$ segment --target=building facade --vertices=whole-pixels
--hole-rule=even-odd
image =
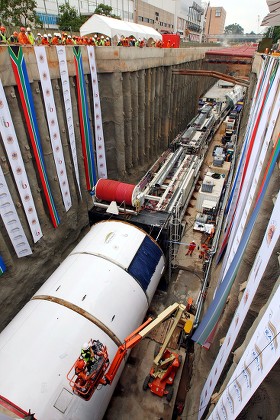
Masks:
[[[208,7],[206,15],[206,21],[204,33],[205,39],[210,41],[211,42],[216,42],[218,39],[212,36],[215,35],[222,35],[224,32],[226,16],[226,12],[224,8],[222,7]]]
[[[133,22],[134,16],[134,0],[99,0],[101,1],[93,0],[68,0],[70,1],[62,0],[37,0],[37,6],[36,11],[45,29],[57,29],[57,19],[59,12],[59,7],[67,3],[68,4],[76,9],[79,14],[87,16],[88,14],[89,18],[94,12],[98,5],[101,3],[112,7],[112,13],[118,16],[123,20]]]
[[[194,41],[201,42],[205,24],[206,8],[199,0],[195,1],[191,0],[173,0],[169,1],[157,0],[103,0],[102,3],[112,7],[112,13],[120,17],[122,20],[141,24],[152,27],[161,33],[179,33],[182,39],[189,41]],[[36,11],[45,29],[57,29],[57,19],[59,12],[59,7],[67,2],[65,0],[38,0]],[[69,0],[67,3],[72,7],[75,7],[79,14],[91,16],[94,12],[96,8],[101,2],[96,0]]]

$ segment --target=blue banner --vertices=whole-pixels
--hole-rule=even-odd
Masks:
[[[0,255],[0,276],[6,271],[6,267],[2,257]]]

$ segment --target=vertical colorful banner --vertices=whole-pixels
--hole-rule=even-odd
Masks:
[[[87,99],[86,94],[86,88],[85,84],[84,75],[82,63],[82,57],[81,50],[79,46],[74,46],[73,49],[75,66],[76,70],[77,90],[78,106],[82,146],[84,161],[86,184],[88,191],[91,191],[96,183],[96,177],[94,156],[93,145],[93,141],[90,126],[88,107]]]
[[[41,143],[35,109],[25,61],[23,56],[22,47],[15,45],[8,46],[8,48],[13,70],[19,93],[29,135],[31,142],[34,155],[42,186],[52,222],[54,227],[58,226],[60,222],[51,191],[48,179],[42,150]]]
[[[245,230],[231,264],[222,282],[218,288],[214,298],[209,307],[200,324],[192,337],[192,340],[202,345],[204,345],[218,321],[222,313],[228,296],[235,278],[248,242],[256,221],[266,192],[268,187],[271,176],[280,153],[280,136],[279,136],[271,153],[270,158],[264,178],[263,183],[260,189],[260,193],[254,209]]]
[[[6,266],[2,257],[0,255],[0,277],[6,270]]]
[[[257,187],[258,178],[256,174],[260,175],[267,148],[271,138],[279,112],[279,105],[280,95],[277,91],[280,78],[280,69],[278,61],[273,60],[274,65],[269,66],[269,77],[263,93],[259,111],[255,116],[256,119],[249,144],[246,154],[245,164],[242,173],[242,179],[239,188],[239,196],[232,227],[225,258],[226,266],[225,270],[227,270],[239,241],[242,233],[242,225],[244,228],[246,221],[246,214],[249,215],[250,207],[248,197],[251,197],[251,202],[253,201],[253,197]],[[261,152],[264,155],[260,156]]]
[[[0,167],[0,214],[12,244],[16,253],[19,258],[32,254],[32,251],[30,247],[27,239],[23,229],[15,207],[3,173],[1,166]]]
[[[106,156],[104,140],[101,107],[100,100],[98,82],[96,66],[95,53],[93,46],[87,46],[91,76],[93,96],[95,127],[96,156],[98,175],[99,178],[107,178],[107,173]]]
[[[260,248],[255,259],[254,263],[248,278],[246,288],[243,293],[243,296],[237,308],[225,338],[214,363],[203,388],[200,399],[199,415],[198,418],[201,418],[210,400],[212,394],[216,386],[230,354],[252,302],[262,278],[280,235],[280,223],[278,215],[280,214],[280,195],[279,193],[276,201]]]
[[[280,316],[280,287],[279,285],[254,333],[237,366],[225,390],[221,395],[214,409],[209,417],[210,420],[225,418],[230,419],[236,419],[270,371],[279,359],[280,355],[280,326],[279,322]]]
[[[78,164],[76,145],[74,125],[72,107],[72,103],[70,89],[69,73],[68,72],[66,53],[65,47],[64,45],[60,45],[56,47],[59,65],[61,81],[63,94],[65,111],[66,117],[66,121],[67,125],[71,151],[75,173],[76,180],[80,195],[82,197],[80,185],[79,171]]]
[[[255,142],[256,138],[261,139],[264,126],[262,122],[262,132],[259,128],[261,120],[267,122],[263,115],[270,111],[267,101],[269,97],[270,105],[273,101],[271,93],[272,86],[274,87],[273,92],[275,96],[277,86],[277,82],[275,79],[279,64],[276,60],[272,59],[264,63],[262,68],[263,70],[261,83],[258,84],[251,107],[250,117],[248,123],[241,155],[233,184],[232,190],[227,208],[228,215],[227,218],[227,227],[226,232],[217,260],[219,262],[226,248],[230,248],[230,243],[231,238],[234,238],[234,230],[239,224],[236,214],[243,204],[240,194],[242,190],[244,195],[243,185],[246,176],[249,177],[253,174],[253,171],[250,172],[246,170],[251,159],[251,155]],[[224,262],[223,266],[222,273],[225,271]],[[225,257],[223,262],[227,261],[227,257]],[[278,74],[278,81],[279,79],[279,72]]]
[[[36,243],[42,236],[42,232],[34,202],[26,171],[14,126],[1,80],[0,81],[0,130],[3,141],[9,161],[21,200],[34,242]]]
[[[66,211],[68,211],[72,205],[70,192],[65,162],[58,121],[56,108],[51,81],[45,47],[35,45],[34,50],[37,62],[45,107],[46,114],[50,136],[56,170],[61,192],[63,201]]]

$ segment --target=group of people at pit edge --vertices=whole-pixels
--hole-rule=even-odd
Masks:
[[[93,37],[71,35],[64,32],[51,34],[43,34],[39,33],[35,36],[32,32],[30,27],[21,27],[19,32],[15,31],[8,37],[6,33],[6,28],[2,25],[0,28],[0,44],[36,45],[42,45],[46,46],[55,45],[82,45],[105,46],[111,46],[111,42],[110,38],[103,35],[99,36],[96,33]],[[141,48],[147,46],[146,39],[137,39],[132,35],[128,37],[121,36],[120,40],[118,41],[117,46],[131,47],[133,46]],[[165,44],[160,40],[150,42],[150,46],[154,47],[163,48]],[[165,47],[170,48],[174,47],[169,40]]]

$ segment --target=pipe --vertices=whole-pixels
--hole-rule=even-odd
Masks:
[[[171,71],[173,74],[184,75],[205,76],[213,77],[219,79],[243,86],[247,88],[249,87],[249,81],[240,78],[236,78],[219,72],[214,71],[202,70],[197,70],[179,69],[175,69]]]
[[[135,211],[121,207],[116,206],[120,212],[128,213],[129,214],[136,215],[139,214]],[[109,207],[109,205],[104,204],[100,203],[94,202],[94,206],[102,208],[106,208],[107,210]]]
[[[182,192],[183,189],[185,189],[187,183],[189,183],[190,179],[190,178],[193,174],[195,162],[194,159],[190,164],[189,168],[188,169],[188,173],[181,185],[173,196],[168,205],[166,209],[168,212],[172,212],[173,209],[176,204],[179,197]]]
[[[161,187],[168,175],[170,171],[177,161],[181,155],[184,149],[183,148],[179,148],[173,155],[164,171],[156,182],[155,187]]]

